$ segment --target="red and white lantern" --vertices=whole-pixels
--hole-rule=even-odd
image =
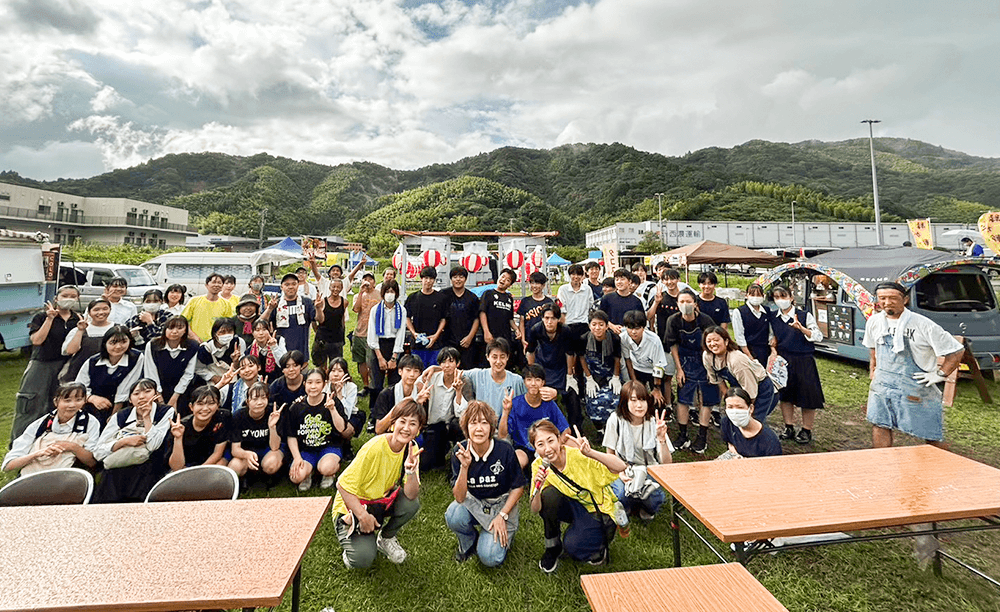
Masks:
[[[420,271],[417,265],[416,265],[411,261],[407,263],[406,278],[411,279],[417,278]]]
[[[428,266],[436,268],[445,264],[445,257],[443,253],[435,249],[430,249],[423,252],[421,256],[421,261],[424,267]]]
[[[505,257],[505,261],[508,267],[512,269],[517,270],[523,266],[525,259],[523,252],[515,249],[507,253]]]
[[[535,249],[531,254],[530,258],[530,262],[534,269],[536,270],[540,269],[545,262],[543,252],[539,249]]]
[[[394,253],[392,257],[392,266],[398,270],[402,270],[403,260],[403,253],[398,249]]]
[[[471,273],[477,272],[488,264],[488,258],[483,255],[474,253],[464,256],[461,260],[462,265]]]

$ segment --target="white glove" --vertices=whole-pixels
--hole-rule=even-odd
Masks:
[[[622,383],[620,377],[613,375],[610,380],[610,385],[612,390],[615,395],[620,395],[622,387]]]
[[[925,386],[930,387],[938,383],[945,382],[948,378],[940,374],[938,370],[931,372],[922,372],[913,374],[912,378]]]
[[[586,395],[591,398],[596,398],[599,392],[599,387],[595,380],[594,380],[592,376],[585,376]]]
[[[575,377],[576,376],[571,376],[567,375],[567,379],[566,388],[567,392],[571,390],[579,394],[579,389],[578,382]]]

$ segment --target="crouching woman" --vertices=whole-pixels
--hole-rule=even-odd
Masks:
[[[497,417],[492,408],[483,401],[472,401],[462,415],[460,424],[466,440],[455,445],[452,461],[453,500],[445,513],[446,525],[459,536],[455,560],[461,563],[476,553],[484,566],[495,567],[503,563],[518,526],[518,503],[527,482],[514,449],[508,442],[496,439]]]
[[[343,472],[337,482],[337,492],[332,511],[338,539],[343,549],[343,560],[347,568],[367,568],[372,565],[378,552],[383,552],[392,563],[401,564],[406,558],[407,554],[395,538],[399,530],[414,517],[419,509],[419,456],[422,451],[414,441],[426,423],[426,412],[422,406],[408,397],[395,406],[390,413],[392,428],[389,432],[373,437],[359,451],[356,457]]]
[[[564,550],[571,558],[599,566],[610,561],[608,546],[614,535],[616,524],[614,520],[616,497],[610,486],[627,466],[623,460],[613,455],[593,450],[585,436],[569,437],[565,445],[560,440],[560,432],[549,420],[540,420],[529,428],[529,438],[536,451],[537,457],[532,465],[532,495],[530,506],[532,511],[540,514],[544,528],[545,550],[539,564],[540,568],[547,573],[555,571],[560,556]],[[561,534],[561,523],[568,523],[565,534]]]

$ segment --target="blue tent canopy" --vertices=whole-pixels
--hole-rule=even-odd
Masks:
[[[302,252],[302,248],[301,245],[290,237],[286,237],[277,244],[267,247],[268,250],[275,249],[291,253],[295,253],[301,256]]]
[[[588,252],[588,258],[594,259],[597,260],[603,258],[603,254],[602,251],[598,250],[592,250]]]
[[[556,266],[569,265],[571,262],[560,256],[556,253],[552,253],[547,259],[546,264],[552,266]]]

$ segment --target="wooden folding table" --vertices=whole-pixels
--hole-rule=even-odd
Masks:
[[[330,497],[305,497],[223,501],[0,508],[0,611],[159,611],[278,606],[290,583],[293,588],[292,610],[298,610],[300,564],[332,501]]]
[[[669,491],[675,566],[681,566],[679,522],[696,532],[679,511],[681,504],[722,541],[734,545],[737,559],[744,563],[753,555],[777,550],[830,544],[982,530],[1000,529],[1000,470],[930,445],[901,447],[651,466],[648,472]],[[922,531],[896,531],[773,546],[771,538],[856,531],[930,523],[930,528]],[[940,574],[942,557],[952,560],[1000,587],[999,583],[937,548],[934,561],[935,572]],[[962,519],[979,519],[977,523],[941,528],[938,523]]]

